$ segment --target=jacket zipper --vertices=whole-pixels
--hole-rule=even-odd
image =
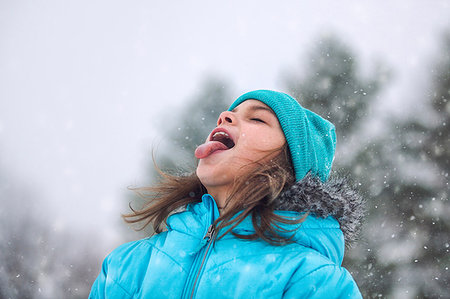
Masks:
[[[187,280],[187,284],[185,289],[185,293],[183,298],[193,298],[197,285],[197,283],[201,274],[203,266],[205,262],[209,255],[211,246],[214,241],[216,232],[214,227],[215,226],[211,224],[208,229],[202,241],[202,248],[195,258],[189,276]],[[187,293],[188,289],[190,292],[189,294]],[[192,270],[196,269],[196,271]],[[201,261],[200,259],[201,256]]]

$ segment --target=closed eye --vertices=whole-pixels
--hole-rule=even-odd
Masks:
[[[257,118],[251,118],[250,120],[259,122],[264,123],[266,122],[261,119]]]

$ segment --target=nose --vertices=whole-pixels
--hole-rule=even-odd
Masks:
[[[234,117],[233,112],[229,111],[225,111],[220,114],[220,115],[217,122],[217,126],[218,126],[224,123],[233,124],[236,122],[235,115]]]

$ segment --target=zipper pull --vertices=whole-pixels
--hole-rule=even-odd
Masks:
[[[200,244],[200,248],[201,248],[207,244],[212,238],[214,234],[215,230],[214,226],[211,224],[208,228],[208,229],[205,235]]]
[[[208,241],[212,238],[212,234],[213,235],[215,230],[214,225],[211,224],[208,228],[208,229],[203,239],[207,239],[205,240]]]

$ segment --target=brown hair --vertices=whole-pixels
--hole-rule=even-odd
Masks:
[[[251,240],[260,238],[274,245],[282,245],[290,242],[293,235],[286,237],[281,234],[292,230],[283,229],[279,224],[297,224],[303,221],[306,216],[302,218],[286,218],[275,214],[275,200],[281,192],[292,185],[295,181],[295,176],[287,143],[280,148],[270,153],[260,160],[247,164],[249,171],[244,175],[235,179],[232,190],[226,201],[225,211],[214,223],[218,230],[230,226],[221,237],[230,232],[238,238]],[[202,195],[208,192],[195,173],[187,175],[172,175],[164,172],[154,163],[156,168],[162,179],[155,185],[150,187],[128,188],[134,191],[142,198],[148,200],[142,209],[136,210],[130,206],[132,213],[121,215],[127,223],[133,223],[144,222],[140,230],[144,229],[147,225],[152,224],[154,230],[157,234],[163,231],[170,214],[190,203],[200,202]],[[249,235],[241,235],[231,231],[250,214],[255,232]],[[279,150],[279,154],[273,158],[266,161],[268,157]],[[243,212],[235,217],[238,212]]]

